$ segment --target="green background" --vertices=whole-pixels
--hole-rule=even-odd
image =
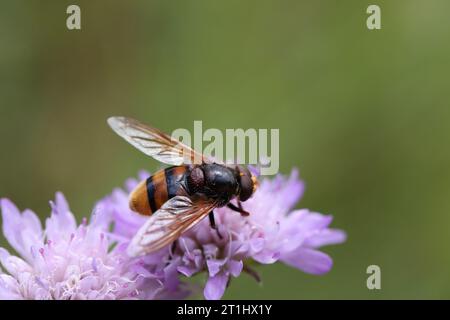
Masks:
[[[128,146],[107,127],[105,119],[114,114],[131,116],[170,132],[176,128],[192,129],[194,120],[203,120],[203,128],[280,128],[280,170],[285,173],[298,166],[307,186],[305,196],[299,206],[334,215],[334,226],[348,231],[348,243],[324,249],[334,257],[335,265],[329,274],[320,277],[305,274],[281,264],[262,267],[263,286],[244,275],[232,283],[224,298],[285,298],[294,299],[325,298],[450,298],[450,112],[449,108],[450,2],[446,0],[348,1],[240,1],[236,0],[158,1],[16,1],[2,1],[0,14],[0,196],[10,198],[21,208],[33,208],[42,218],[49,214],[48,201],[58,189],[64,192],[78,218],[89,215],[95,202],[142,168],[154,170],[160,165]],[[65,27],[66,9],[69,4],[81,5],[82,31],[70,31]],[[366,288],[366,267],[372,264],[380,265],[382,273],[382,290],[372,292]],[[366,7],[373,2],[381,6],[382,30],[371,31],[366,28]]]

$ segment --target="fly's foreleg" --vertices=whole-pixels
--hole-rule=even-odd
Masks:
[[[240,207],[236,207],[234,204],[230,203],[227,204],[227,207],[234,211],[238,212],[243,216],[249,216],[250,214],[250,213],[243,209],[242,206],[241,202],[239,200],[238,205]]]

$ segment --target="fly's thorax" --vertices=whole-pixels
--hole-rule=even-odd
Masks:
[[[238,189],[238,184],[233,170],[225,166],[217,164],[208,164],[203,167],[205,192],[211,194],[211,196],[220,196],[229,200],[235,195],[237,194]]]

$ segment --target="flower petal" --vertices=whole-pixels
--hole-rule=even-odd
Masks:
[[[9,274],[15,277],[17,277],[20,273],[25,272],[32,272],[31,268],[26,262],[19,258],[15,256],[10,255],[8,251],[3,248],[0,248],[0,263]]]
[[[30,250],[30,246],[34,244],[42,244],[42,230],[38,219],[34,213],[29,210],[25,210],[23,215],[18,209],[9,199],[0,199],[0,205],[2,213],[3,231],[5,237],[13,248],[23,257],[29,261],[31,260]]]
[[[176,291],[179,285],[179,280],[177,276],[177,272],[178,272],[177,268],[179,264],[179,261],[173,261],[167,265],[164,269],[164,284],[166,288],[170,291]],[[181,260],[180,258],[177,259]]]
[[[262,250],[263,250],[265,243],[265,239],[261,237],[256,237],[258,238],[251,239],[250,242],[250,249],[254,252],[259,252]]]
[[[231,260],[228,263],[228,270],[233,277],[238,277],[242,271],[243,269],[243,261]]]
[[[23,300],[23,298],[20,293],[19,285],[17,281],[17,280],[10,276],[5,274],[0,274],[0,300]]]
[[[197,268],[190,266],[179,266],[178,268],[177,266],[177,271],[184,275],[185,276],[190,277],[194,274],[199,271],[198,268]]]
[[[205,286],[204,293],[205,298],[208,300],[216,300],[220,299],[223,295],[229,278],[229,276],[223,272],[220,273],[210,278],[209,278]]]
[[[214,276],[218,274],[224,264],[226,263],[227,259],[218,260],[216,259],[208,259],[206,262],[210,276]]]
[[[293,252],[288,255],[281,258],[282,261],[289,265],[299,269],[307,273],[319,275],[329,272],[332,266],[333,262],[331,258],[326,254],[317,250],[306,248],[302,248]]]
[[[332,222],[333,218],[331,215],[325,215],[304,209],[300,209],[292,212],[288,217],[286,221],[294,228],[300,232],[308,232],[323,229],[327,227]]]
[[[63,194],[61,192],[57,192],[56,194],[55,203],[51,202],[52,212],[51,217],[46,220],[46,228],[47,238],[53,241],[59,240],[62,237],[69,237],[71,233],[75,232],[76,228],[76,222],[74,217]]]
[[[318,248],[322,246],[341,243],[345,242],[347,237],[345,232],[341,230],[331,229],[324,229],[305,240],[304,245],[313,248]]]
[[[253,258],[256,261],[263,264],[270,264],[274,263],[279,260],[280,254],[278,251],[274,251],[269,249],[266,249],[254,255]]]

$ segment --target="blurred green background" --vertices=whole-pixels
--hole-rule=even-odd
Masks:
[[[264,281],[261,287],[245,275],[233,282],[224,298],[283,298],[294,299],[325,298],[450,298],[450,106],[449,102],[450,46],[450,2],[446,0],[348,1],[236,1],[153,1],[15,1],[2,2],[0,13],[0,196],[10,198],[21,208],[33,208],[42,218],[49,214],[48,201],[58,189],[64,192],[78,218],[89,215],[95,202],[142,168],[154,170],[160,165],[127,145],[110,130],[105,121],[111,115],[131,116],[170,132],[176,128],[192,128],[194,120],[203,120],[203,128],[280,128],[280,170],[285,173],[298,166],[307,186],[305,196],[299,206],[334,215],[333,225],[348,232],[347,244],[324,249],[334,257],[335,266],[329,274],[319,277],[305,274],[280,264],[260,268]],[[374,2],[382,8],[382,30],[370,31],[366,28],[366,7]],[[66,9],[69,4],[79,4],[82,14],[82,31],[69,31],[66,27]],[[366,287],[366,267],[372,264],[380,265],[382,273],[382,290],[369,291]]]

